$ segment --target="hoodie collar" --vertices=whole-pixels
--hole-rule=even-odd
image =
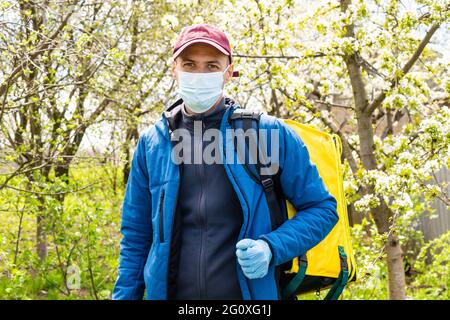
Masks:
[[[171,136],[172,131],[179,127],[180,121],[184,120],[183,119],[183,100],[180,98],[165,110],[162,115],[164,121],[168,126],[169,136]],[[222,118],[225,113],[220,111],[226,110],[230,107],[239,107],[239,105],[231,98],[223,96],[218,106],[208,115],[202,115],[209,118],[209,116]],[[201,116],[202,114],[197,115],[188,115],[194,117]],[[162,128],[161,126],[160,130],[164,130],[164,123]]]
[[[223,113],[227,107],[225,103],[225,99],[226,98],[222,97],[217,106],[213,110],[209,110],[203,113],[195,114],[188,114],[185,103],[184,102],[181,106],[182,119],[181,119],[183,126],[189,130],[194,130],[194,122],[198,121],[202,122],[205,128],[207,128],[216,125],[218,126],[222,117]]]
[[[195,120],[207,120],[208,118],[212,118],[223,111],[226,107],[225,102],[225,98],[223,95],[218,105],[212,110],[207,110],[206,112],[197,114],[189,114],[186,110],[186,106],[184,102],[182,103],[181,107],[181,111],[184,118]]]

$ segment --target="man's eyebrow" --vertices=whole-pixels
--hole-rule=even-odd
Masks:
[[[184,57],[182,57],[182,60],[186,62],[196,62],[196,61],[190,58]],[[213,63],[220,64],[220,61],[218,60],[212,60],[210,61],[206,61],[206,63]]]

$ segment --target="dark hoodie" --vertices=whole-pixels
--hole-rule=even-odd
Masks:
[[[205,130],[213,128],[219,129],[222,117],[227,108],[230,107],[228,98],[223,97],[217,107],[212,111],[197,115],[190,115],[185,112],[184,104],[180,107],[182,115],[177,127],[187,129],[191,135],[191,162],[182,164],[182,172],[176,214],[173,227],[170,258],[169,287],[169,299],[242,299],[237,273],[237,260],[235,254],[235,247],[243,220],[240,203],[232,185],[227,176],[224,166],[220,163],[206,164],[203,160],[198,164],[194,163],[193,154],[204,151],[209,144],[217,141],[202,141],[193,137],[194,127],[194,121],[201,121],[202,135]]]

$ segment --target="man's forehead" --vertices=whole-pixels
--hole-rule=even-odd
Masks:
[[[195,44],[188,47],[180,54],[180,58],[184,61],[204,61],[213,62],[211,61],[219,62],[224,59],[227,59],[228,57],[212,46],[200,44]]]

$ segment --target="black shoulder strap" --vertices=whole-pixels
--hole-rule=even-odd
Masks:
[[[256,121],[257,129],[257,141],[258,151],[255,165],[256,167],[256,176],[252,177],[257,179],[262,186],[264,191],[270,212],[272,229],[273,230],[279,227],[284,222],[284,216],[278,200],[274,184],[274,176],[268,175],[263,175],[261,169],[263,163],[267,163],[267,161],[261,161],[261,158],[266,159],[266,153],[265,142],[259,140],[259,125],[261,113],[249,111],[242,109],[236,109],[229,118],[234,129],[236,129],[236,120],[242,120],[242,128],[244,132],[253,127],[253,121]],[[249,164],[245,160],[245,156],[241,159],[244,159],[243,164],[246,168],[246,170],[250,175],[253,171],[249,168]],[[246,149],[250,150],[246,139]]]
[[[230,119],[231,120],[242,119],[246,119],[255,120],[259,122],[260,117],[261,113],[259,112],[252,111],[241,109],[243,108],[238,108],[231,114]]]

